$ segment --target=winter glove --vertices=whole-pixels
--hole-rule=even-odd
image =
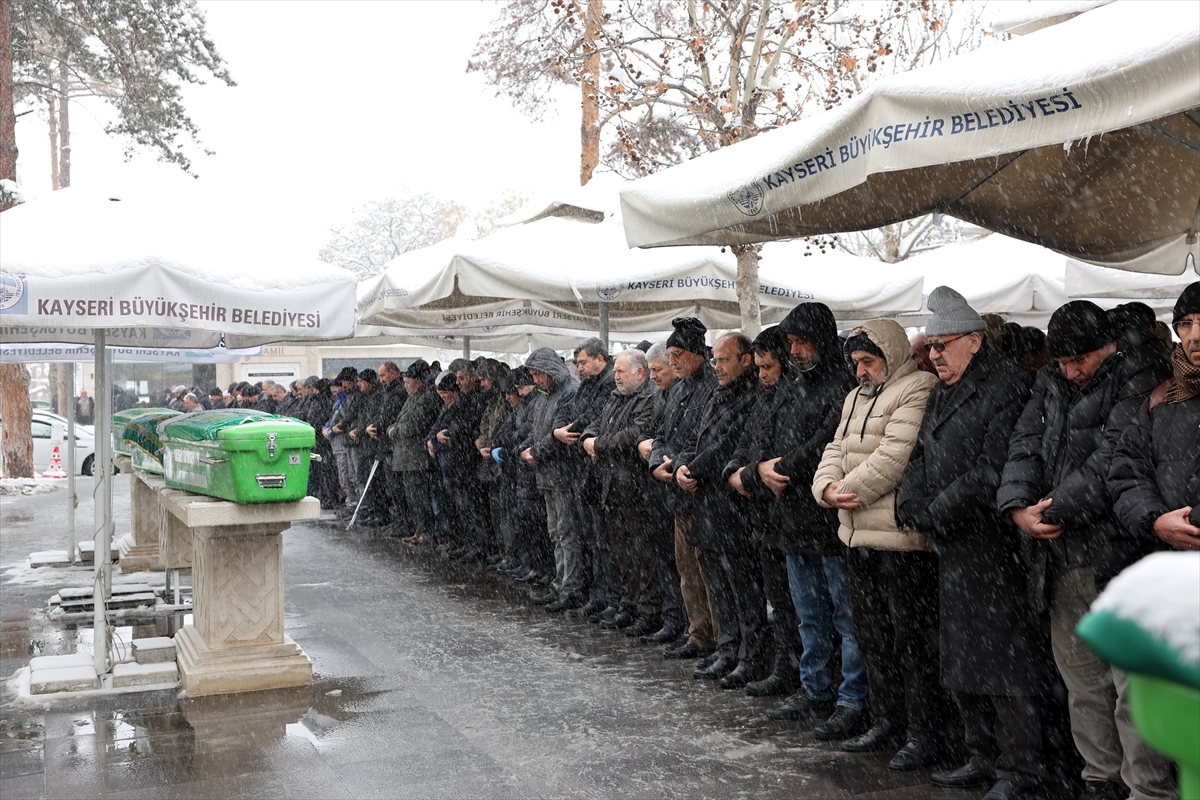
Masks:
[[[500,447],[496,447],[491,449],[490,453],[492,458],[496,463],[501,465],[505,463],[503,456],[504,448]]]

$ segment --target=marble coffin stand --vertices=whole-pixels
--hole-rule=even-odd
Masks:
[[[131,531],[119,541],[119,567],[123,573],[164,569],[160,555],[160,515],[158,490],[164,485],[161,477],[134,470],[130,458],[116,454],[112,461],[121,471],[130,474],[131,513]]]
[[[192,533],[193,557],[193,623],[175,635],[182,686],[190,697],[312,685],[311,661],[283,630],[282,534],[294,520],[319,519],[319,501],[312,497],[288,503],[240,504],[166,488],[159,494],[165,511]]]

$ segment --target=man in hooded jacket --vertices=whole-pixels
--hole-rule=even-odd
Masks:
[[[837,429],[839,409],[853,380],[842,355],[833,313],[822,303],[801,303],[777,326],[787,341],[793,374],[789,381],[780,383],[770,414],[751,447],[747,468],[742,471],[742,483],[747,492],[771,498],[771,539],[784,554],[792,607],[799,622],[799,634],[803,644],[799,667],[800,690],[766,713],[772,719],[816,722],[820,739],[842,739],[862,733],[867,692],[865,670],[852,627],[842,545],[837,541],[837,513],[818,505],[809,489],[825,448]],[[843,679],[835,695],[832,644],[840,634]]]
[[[930,396],[917,443],[904,470],[896,517],[903,523],[921,531],[936,543],[939,569],[941,683],[951,692],[962,714],[970,760],[958,769],[934,773],[930,781],[943,788],[991,787],[986,800],[1024,797],[1037,790],[1047,774],[1043,756],[1043,729],[1039,696],[1049,693],[1053,686],[1047,627],[1026,601],[1026,573],[1019,554],[1019,531],[994,505],[1010,436],[1028,393],[1028,375],[984,337],[982,319],[957,291],[940,286],[931,293],[925,343],[940,379]]]
[[[839,537],[848,549],[846,554],[854,629],[870,678],[873,727],[860,736],[842,741],[843,751],[868,752],[900,747],[888,765],[895,770],[918,770],[941,760],[945,751],[948,701],[939,685],[937,560],[921,532],[897,527],[894,506],[903,471],[916,440],[929,395],[938,378],[917,368],[904,330],[893,320],[874,320],[852,330],[843,349],[852,362],[859,385],[846,397],[836,434],[826,448],[811,485],[813,498],[824,507],[838,509]]]
[[[1068,691],[1072,734],[1085,763],[1082,775],[1093,798],[1124,797],[1127,790],[1136,798],[1170,799],[1176,795],[1168,761],[1147,746],[1129,722],[1124,672],[1109,668],[1075,633],[1076,624],[1111,578],[1155,547],[1155,543],[1131,536],[1116,519],[1106,485],[1113,453],[1119,440],[1155,388],[1172,374],[1169,363],[1150,342],[1133,345],[1115,329],[1107,312],[1087,300],[1067,302],[1051,315],[1046,338],[1052,361],[1039,372],[1012,436],[997,498],[998,506],[1030,538],[1023,541],[1032,572],[1032,601],[1039,610],[1049,601],[1051,640],[1054,659]]]
[[[573,471],[566,452],[554,437],[556,415],[561,405],[570,404],[579,385],[560,356],[549,348],[539,348],[530,353],[525,363],[538,387],[536,403],[532,409],[529,434],[517,447],[520,457],[528,464],[537,468],[537,486],[544,498],[549,538],[554,545],[555,575],[551,593],[535,598],[535,602],[543,602],[549,612],[556,613],[584,605],[585,582],[582,544],[579,531],[575,524],[574,495],[572,488]]]

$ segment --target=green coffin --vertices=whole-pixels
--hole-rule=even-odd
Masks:
[[[181,412],[163,408],[157,409],[140,409],[142,413],[126,421],[121,437],[122,443],[129,451],[135,469],[162,475],[161,457],[162,444],[158,429],[159,424],[167,420],[181,416]]]
[[[132,457],[133,451],[130,442],[125,439],[126,430],[129,424],[140,417],[152,414],[166,414],[161,419],[171,416],[179,415],[181,413],[167,408],[132,408],[113,414],[112,419],[112,446],[115,454]]]
[[[315,432],[311,425],[293,418],[243,410],[230,409],[187,414],[160,424],[159,431],[163,444],[164,479],[167,486],[242,503],[282,502],[302,499],[307,493],[311,450],[315,443]]]

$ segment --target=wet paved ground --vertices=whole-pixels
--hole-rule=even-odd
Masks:
[[[589,625],[551,617],[492,573],[434,560],[395,541],[318,523],[295,527],[285,534],[286,630],[313,660],[316,682],[313,688],[178,701],[174,692],[120,695],[71,707],[36,708],[15,705],[12,687],[4,688],[0,713],[0,798],[221,798],[578,797],[933,798],[963,800],[983,794],[940,791],[927,784],[927,773],[903,774],[886,770],[886,756],[846,755],[796,725],[770,722],[761,712],[772,703],[691,679],[692,663],[664,662],[659,650]],[[57,585],[21,567],[29,551],[62,548],[65,491],[42,496],[0,499],[0,672],[6,678],[36,655],[65,653],[89,644],[90,630],[70,631],[46,618],[45,602]],[[128,481],[119,475],[115,497],[118,532],[128,527]],[[91,501],[81,500],[80,517],[90,531]],[[161,583],[161,573],[145,573],[151,583]]]

